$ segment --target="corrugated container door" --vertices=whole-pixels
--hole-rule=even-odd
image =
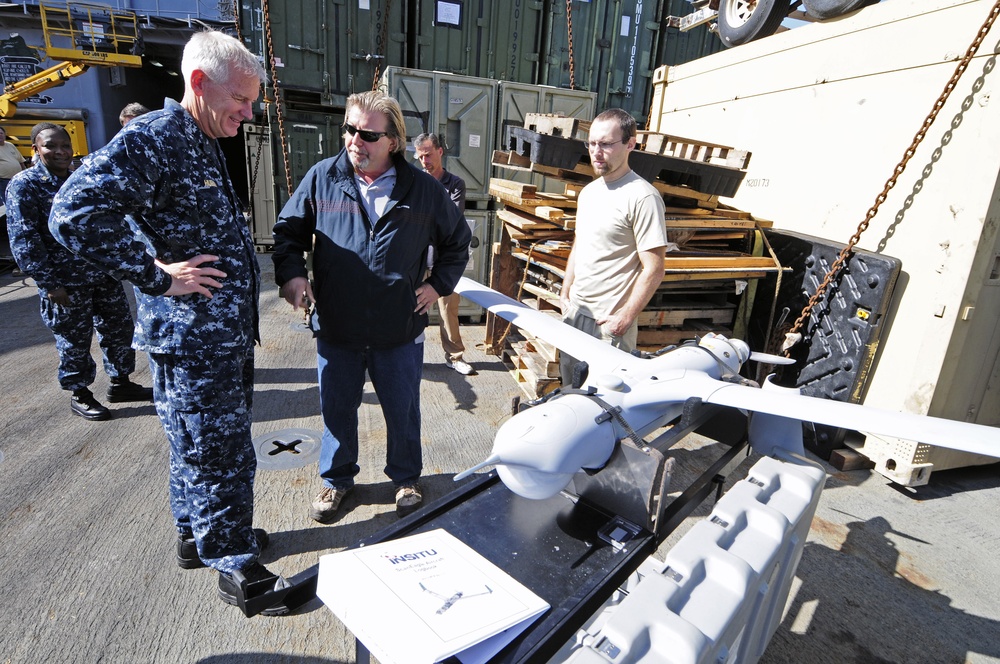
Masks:
[[[600,55],[608,46],[598,42],[602,26],[607,21],[608,3],[603,0],[596,2],[574,0],[571,5],[573,40],[573,82],[575,89],[597,91],[597,75],[600,70]],[[569,37],[569,20],[565,1],[554,0],[549,7],[549,14],[542,53],[548,54],[543,58],[539,82],[546,85],[568,89],[571,83]],[[610,66],[605,62],[605,68]]]
[[[312,92],[319,96],[319,103],[334,106],[343,106],[348,94],[371,89],[376,68],[402,63],[405,51],[405,13],[402,1],[380,0],[335,0],[316,3],[306,0],[269,0],[268,6],[278,88]],[[242,4],[240,16],[244,42],[250,50],[264,57],[265,67],[270,71],[263,6],[260,0]],[[384,9],[389,4],[388,18]]]
[[[415,25],[415,66],[420,69],[440,71],[470,76],[534,82],[536,79],[542,32],[542,1],[536,0],[417,0],[419,21]]]
[[[662,3],[657,0],[624,0],[620,2],[600,0],[594,2],[572,1],[573,64],[575,88],[597,92],[597,111],[620,106],[644,123],[648,112],[652,75],[656,63],[659,29],[659,11]],[[558,87],[570,87],[569,28],[565,2],[552,2],[544,52],[548,54],[542,68],[542,83]]]
[[[461,0],[417,0],[418,18],[415,28],[415,65],[418,69],[439,71],[472,76],[477,67],[473,59],[483,56],[478,52],[484,27],[480,25],[478,4]]]
[[[479,76],[504,80],[531,83],[537,82],[542,42],[543,4],[542,0],[492,0],[492,18],[487,31],[487,67],[477,69]]]
[[[726,49],[717,34],[709,31],[709,24],[705,24],[683,33],[677,28],[668,27],[664,28],[660,43],[660,54],[657,60],[657,66],[664,65],[672,66],[682,64]],[[662,15],[679,17],[694,13],[695,9],[688,0],[669,0],[668,7]]]
[[[599,88],[599,95],[605,97],[605,107],[619,107],[629,111],[643,127],[648,117],[653,73],[657,64],[654,59],[658,56],[658,43],[660,30],[659,15],[660,2],[656,0],[626,0],[618,5],[621,12],[616,16],[612,41],[612,66],[607,70],[608,76],[606,87]]]

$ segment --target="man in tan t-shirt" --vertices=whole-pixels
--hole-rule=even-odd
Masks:
[[[638,316],[663,281],[665,248],[667,244],[664,203],[658,191],[629,168],[628,158],[636,143],[636,124],[631,115],[620,109],[609,109],[598,115],[591,124],[588,145],[593,169],[599,177],[584,188],[579,195],[574,243],[568,262],[560,297],[563,321],[630,353],[636,346]],[[563,386],[570,386],[576,359],[562,352],[560,364]]]

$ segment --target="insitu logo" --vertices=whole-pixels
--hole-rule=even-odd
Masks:
[[[384,554],[383,558],[393,565],[406,562],[410,562],[422,559],[433,557],[438,555],[437,551],[432,549],[422,551],[398,555]]]

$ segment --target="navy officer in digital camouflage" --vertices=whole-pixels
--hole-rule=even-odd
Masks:
[[[71,392],[70,406],[73,414],[91,421],[108,420],[112,412],[97,400],[89,388],[96,378],[96,364],[91,354],[93,332],[97,330],[105,370],[111,379],[106,395],[111,402],[148,401],[152,399],[152,391],[131,381],[129,377],[135,370],[135,352],[132,346],[134,324],[122,284],[68,251],[51,236],[47,222],[53,197],[68,177],[73,154],[70,137],[64,128],[50,122],[41,122],[33,127],[30,135],[36,163],[13,177],[6,193],[7,227],[12,252],[20,269],[34,280],[39,293],[41,319],[54,335],[59,359],[57,378],[62,389]]]
[[[136,285],[139,323],[135,342],[150,358],[155,404],[170,445],[169,493],[177,531],[177,563],[185,569],[206,566],[219,570],[218,596],[229,605],[252,598],[266,616],[289,612],[280,601],[287,583],[258,562],[259,550],[268,543],[265,531],[252,528],[256,459],[251,437],[254,344],[258,339],[258,301],[260,277],[252,238],[217,139],[236,135],[243,120],[250,119],[265,74],[259,62],[239,41],[218,31],[196,33],[184,48],[181,66],[186,88],[180,104],[167,98],[163,109],[137,117],[73,173],[54,200],[49,229],[61,243],[102,270]]]

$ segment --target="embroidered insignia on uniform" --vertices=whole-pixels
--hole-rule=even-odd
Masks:
[[[209,187],[217,187],[217,185],[213,180],[207,179],[204,182],[204,186]]]

